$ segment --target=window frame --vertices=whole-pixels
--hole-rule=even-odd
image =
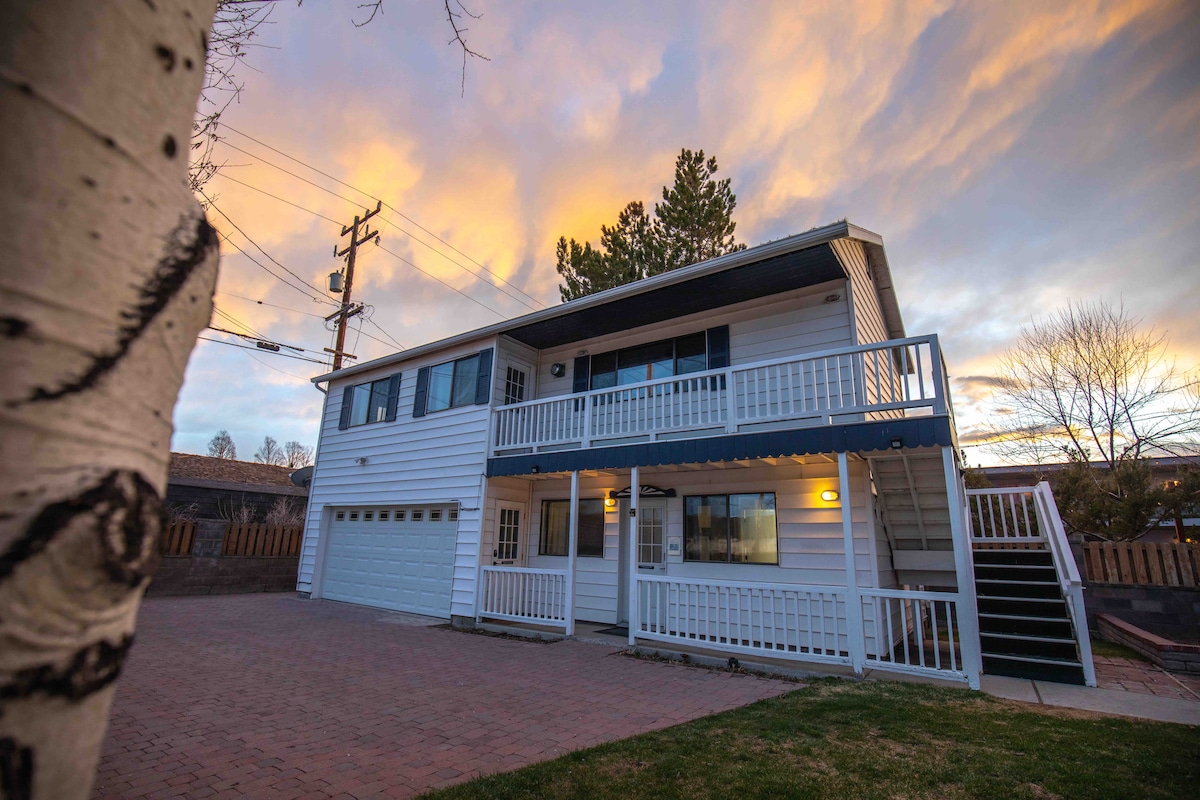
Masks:
[[[476,389],[482,363],[483,351],[434,365],[429,366],[429,381],[425,403],[425,413],[435,413],[476,404]],[[434,382],[437,369],[450,366],[449,394],[446,406],[435,406]],[[474,362],[474,370],[468,379],[465,373],[460,375],[460,367],[468,362]],[[465,386],[468,392],[462,391]]]
[[[350,404],[349,412],[347,416],[347,428],[386,422],[389,411],[389,392],[392,375],[377,379],[352,385],[349,392]],[[362,421],[355,421],[356,411],[359,407],[359,391],[365,388],[366,409]],[[373,410],[377,418],[371,419]],[[376,403],[376,399],[381,399],[383,403]]]
[[[592,355],[589,366],[588,391],[611,389],[642,382],[703,372],[708,370],[709,352],[707,330],[701,330],[688,334],[630,346]],[[661,361],[652,361],[644,364],[622,365],[622,354],[629,356],[636,353],[647,353],[670,344],[671,352],[670,365],[672,371],[670,375],[653,375],[655,367]],[[680,371],[681,362],[694,361],[699,355],[695,350],[696,339],[703,342],[704,367],[690,369],[685,372]],[[622,382],[621,375],[644,367],[645,376],[639,376],[637,381]],[[611,361],[611,369],[597,370],[598,364],[603,365]],[[681,356],[680,344],[690,345]],[[597,378],[601,378],[600,385],[597,384]]]
[[[686,495],[683,499],[683,561],[689,563],[720,564],[735,564],[757,566],[779,566],[780,547],[779,532],[779,517],[776,491],[762,492],[737,492],[696,495]],[[733,560],[734,531],[732,507],[733,499],[739,497],[770,497],[770,508],[774,525],[774,561]],[[693,516],[689,511],[689,501],[695,500],[702,501],[711,498],[723,498],[725,502],[725,522],[726,520],[724,559],[720,560],[712,558],[689,558],[689,542],[699,536],[701,529],[693,523]]]
[[[539,524],[538,556],[569,557],[569,499],[553,498],[544,498],[541,502],[541,516]],[[604,498],[579,498],[579,533],[576,556],[580,558],[604,558],[605,518]],[[567,521],[568,525],[561,552],[548,552],[548,527],[550,520],[549,507],[555,504],[567,504]],[[597,503],[599,510],[599,542],[598,553],[594,548],[585,553],[581,549],[584,544],[583,530],[584,503],[590,504]]]

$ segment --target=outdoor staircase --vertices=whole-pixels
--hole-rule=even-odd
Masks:
[[[1085,685],[1085,675],[1074,629],[1051,552],[1044,549],[975,549],[973,554],[983,668],[984,673],[1081,685]]]

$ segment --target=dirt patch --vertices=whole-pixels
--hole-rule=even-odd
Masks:
[[[561,637],[543,636],[539,634],[526,636],[502,632],[491,631],[478,628],[460,628],[448,623],[432,626],[436,629],[448,630],[460,633],[514,641],[538,644],[551,644],[562,641]]]

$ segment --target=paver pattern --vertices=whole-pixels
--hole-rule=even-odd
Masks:
[[[623,657],[615,647],[571,641],[544,644],[482,636],[431,626],[421,618],[326,601],[307,601],[291,595],[148,598],[139,617],[137,640],[120,680],[93,798],[243,797],[262,798],[402,798],[481,774],[512,769],[573,750],[664,727],[787,692],[796,687],[786,682]]]
[[[1152,663],[1128,658],[1095,656],[1094,660],[1098,688],[1122,690],[1140,694],[1147,694],[1190,701],[1200,701],[1200,677],[1166,672]]]

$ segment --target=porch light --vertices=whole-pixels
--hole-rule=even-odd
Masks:
[[[825,490],[821,492],[820,496],[823,501],[832,502],[839,500],[841,494],[836,490]]]
[[[903,441],[901,437],[892,437],[890,441],[890,445],[891,449],[898,450],[903,448]]]
[[[604,505],[606,509],[612,509],[616,507],[616,500],[612,497],[604,497]]]

